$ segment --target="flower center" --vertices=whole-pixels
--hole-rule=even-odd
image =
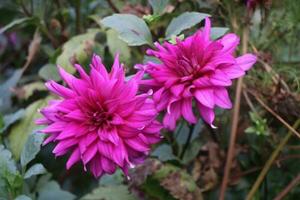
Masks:
[[[186,82],[190,83],[190,81],[192,81],[205,75],[205,73],[201,72],[201,68],[202,68],[198,62],[194,59],[195,60],[189,60],[185,58],[182,58],[177,61],[178,65],[177,72],[181,77],[185,77],[181,79],[183,81],[181,82]]]
[[[113,118],[111,114],[107,112],[103,111],[95,111],[97,112],[92,112],[88,114],[89,116],[89,124],[95,128],[98,128],[109,124],[109,123],[112,119]]]

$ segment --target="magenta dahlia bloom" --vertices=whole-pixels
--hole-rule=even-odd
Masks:
[[[53,151],[56,156],[60,156],[71,153],[66,165],[67,169],[79,161],[83,163],[85,171],[88,168],[96,178],[105,173],[113,174],[118,166],[127,174],[128,168],[143,161],[150,149],[151,144],[157,143],[160,139],[160,130],[163,126],[156,120],[157,112],[152,99],[148,98],[152,92],[138,94],[137,92],[139,87],[138,83],[143,74],[140,72],[126,82],[123,66],[119,64],[118,56],[116,56],[111,72],[108,73],[99,56],[94,55],[91,65],[91,70],[89,75],[84,71],[80,65],[74,65],[79,73],[80,79],[70,74],[69,74],[59,67],[59,71],[60,75],[67,85],[66,87],[53,81],[46,82],[46,87],[55,94],[61,97],[59,100],[50,101],[48,106],[44,108],[40,111],[45,118],[37,120],[37,124],[47,125],[48,126],[40,131],[49,135],[44,144],[51,142],[57,143]]]
[[[163,120],[163,124],[170,129],[174,129],[176,125],[176,121],[182,116],[190,123],[196,123],[197,119],[192,108],[194,104],[197,107],[203,119],[213,127],[214,116],[214,109],[216,105],[221,108],[230,109],[232,105],[226,88],[233,84],[231,80],[245,75],[245,71],[249,70],[256,61],[256,55],[248,54],[238,57],[234,57],[234,51],[239,43],[239,39],[237,35],[230,33],[215,41],[210,39],[210,31],[211,27],[209,18],[206,18],[204,29],[199,31],[182,41],[177,39],[176,45],[166,42],[162,45],[155,43],[157,50],[148,50],[147,54],[155,57],[159,59],[162,63],[149,62],[143,66],[136,67],[146,71],[149,75],[150,79],[141,81],[144,88],[153,88],[154,92],[153,99],[159,112],[166,110]]]

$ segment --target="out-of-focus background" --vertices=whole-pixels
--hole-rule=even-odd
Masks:
[[[300,198],[300,138],[296,136],[299,132],[300,116],[300,0],[148,0],[51,0],[0,0],[0,199],[34,200],[59,199],[67,200],[71,199],[112,200],[152,199],[163,200],[224,199],[237,200],[249,198],[257,200],[280,199],[296,200]],[[232,129],[232,115],[236,110],[217,110],[216,123],[217,129],[212,129],[200,120],[191,136],[189,146],[185,145],[188,138],[188,125],[181,121],[174,133],[163,132],[166,139],[154,147],[149,159],[143,164],[130,171],[130,180],[126,179],[119,170],[112,176],[104,175],[99,181],[84,171],[82,165],[77,165],[68,171],[65,169],[66,157],[55,158],[52,152],[53,144],[40,147],[43,137],[34,133],[40,128],[34,124],[34,119],[39,117],[37,110],[45,105],[49,99],[53,98],[43,85],[46,80],[61,81],[56,68],[57,63],[70,72],[74,72],[73,63],[80,63],[87,68],[93,53],[99,54],[107,66],[111,66],[114,54],[119,51],[121,60],[125,64],[128,76],[135,72],[133,65],[152,59],[145,56],[145,51],[152,46],[154,41],[175,41],[175,35],[184,38],[203,26],[203,13],[211,15],[213,29],[211,37],[215,39],[228,32],[234,32],[242,38],[237,55],[247,52],[252,52],[258,56],[258,61],[243,80],[237,129]],[[236,84],[230,90],[231,101],[236,102]],[[126,20],[120,15],[126,13],[136,16]],[[228,156],[233,161],[228,164]],[[229,140],[235,136],[236,140]],[[149,30],[151,34],[145,34]]]

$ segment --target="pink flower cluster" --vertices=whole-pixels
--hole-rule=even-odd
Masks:
[[[119,62],[117,55],[110,73],[108,73],[99,56],[93,56],[89,75],[80,65],[75,65],[80,77],[76,77],[59,68],[60,75],[67,86],[61,85],[53,81],[46,82],[46,87],[53,93],[61,97],[60,99],[50,101],[48,106],[41,110],[42,118],[37,120],[36,124],[47,125],[41,132],[49,135],[44,144],[55,141],[56,145],[53,152],[57,157],[70,153],[66,166],[67,170],[77,162],[82,162],[85,170],[89,169],[96,178],[106,173],[113,174],[118,166],[127,176],[128,168],[142,162],[148,154],[152,145],[160,141],[160,131],[163,126],[157,121],[158,112],[164,112],[163,125],[172,130],[176,127],[176,122],[181,116],[191,123],[196,123],[198,118],[193,111],[193,106],[197,107],[203,119],[213,127],[214,107],[231,108],[231,102],[226,88],[232,84],[232,79],[240,77],[255,63],[256,57],[251,54],[246,54],[240,57],[234,57],[234,52],[239,42],[239,38],[234,34],[228,34],[216,41],[210,40],[210,22],[207,17],[204,29],[181,41],[177,38],[176,45],[166,42],[162,45],[156,43],[157,50],[147,50],[148,55],[154,56],[159,59],[160,63],[149,62],[137,73],[130,80],[126,81],[123,67]],[[149,79],[141,80],[145,72],[149,75]]]

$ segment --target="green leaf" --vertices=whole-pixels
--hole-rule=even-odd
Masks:
[[[120,185],[116,186],[105,186],[107,187],[101,186],[92,191],[92,193],[88,194],[81,198],[81,200],[94,200],[98,199],[109,200],[134,200],[136,199],[133,195],[129,193],[127,186],[123,185]]]
[[[245,133],[255,133],[256,131],[257,130],[253,127],[247,127],[249,128],[245,129]]]
[[[2,34],[6,31],[12,28],[17,25],[20,25],[26,22],[30,22],[36,19],[37,18],[29,17],[24,17],[26,18],[22,18],[14,20],[10,23],[0,29],[0,34]]]
[[[8,110],[11,106],[11,98],[12,92],[11,94],[11,89],[16,86],[23,73],[22,70],[16,70],[14,73],[7,81],[0,85],[0,112],[4,112]]]
[[[101,22],[104,26],[109,27],[117,31],[119,34],[120,39],[121,39],[129,44],[127,45],[134,46],[139,46],[144,44],[148,44],[152,45],[152,37],[149,29],[145,22],[141,19],[134,15],[128,14],[114,14],[114,15],[106,17],[105,18],[101,20]]]
[[[4,127],[3,126],[0,130],[0,134],[1,133],[7,130],[8,126],[9,127],[16,122],[22,118],[25,112],[24,109],[21,109],[16,112],[11,114],[6,115],[3,117]]]
[[[23,93],[23,98],[27,100],[27,99],[33,95],[35,91],[46,91],[46,88],[43,82],[37,81],[39,82],[34,82],[27,84],[22,87],[22,91],[24,94]]]
[[[37,200],[53,200],[55,199],[60,200],[58,199],[65,200],[72,200],[76,198],[76,196],[69,192],[62,190],[57,182],[53,181],[50,181],[41,187],[38,192],[39,196],[38,196]]]
[[[11,196],[11,192],[15,193],[20,191],[22,188],[22,179],[20,174],[18,170],[17,169],[15,161],[12,159],[12,155],[10,151],[6,149],[5,149],[3,145],[0,145],[0,199],[5,198],[3,199],[7,199]]]
[[[39,164],[36,164],[30,167],[26,172],[24,176],[25,179],[29,178],[33,176],[43,174],[47,172],[47,170],[45,169],[43,165],[38,163]]]
[[[83,65],[87,64],[89,62],[91,55],[92,57],[93,50],[96,45],[96,43],[95,39],[97,34],[101,30],[97,29],[91,29],[86,33],[73,37],[63,45],[62,49],[62,53],[57,57],[56,64],[60,66],[70,73],[74,73],[75,72],[75,68],[73,66],[75,63]]]
[[[118,38],[118,34],[115,30],[111,29],[109,31],[108,29],[106,33],[107,35],[107,44],[109,48],[109,50],[113,57],[116,53],[119,53],[120,55],[120,61],[123,62],[127,62],[129,61],[131,56],[129,47],[128,47],[127,43],[126,43]]]
[[[52,97],[48,97],[48,98],[43,99],[35,102],[31,104],[26,108],[24,116],[20,122],[12,126],[10,133],[8,137],[9,143],[10,148],[15,158],[18,160],[25,144],[29,135],[33,133],[37,126],[35,125],[34,121],[41,116],[38,110],[47,104],[47,101]]]
[[[8,171],[12,173],[12,174],[16,174],[18,173],[15,162],[12,158],[12,155],[10,151],[6,149],[5,148],[3,145],[0,145],[0,176],[2,176],[5,171]]]
[[[160,15],[164,13],[166,7],[169,2],[169,0],[149,0],[149,2],[152,8],[155,15]]]
[[[39,73],[38,71],[39,76],[45,80],[49,80],[60,81],[61,79],[58,72],[57,68],[55,64],[47,63],[49,64],[46,64],[40,68]]]
[[[198,138],[198,139],[193,140],[188,147],[186,151],[182,160],[182,163],[186,164],[193,160],[198,154],[200,150],[203,145],[203,141]]]
[[[222,36],[227,32],[228,32],[229,29],[225,27],[212,27],[211,30],[211,39],[215,40],[216,39],[220,38]]]
[[[24,168],[31,160],[33,160],[37,154],[40,150],[41,147],[40,147],[42,143],[44,138],[44,134],[38,133],[34,133],[30,135],[29,136],[21,153],[21,164]]]
[[[31,198],[25,195],[20,195],[16,198],[14,199],[16,200],[33,200]]]
[[[175,133],[175,137],[176,141],[179,145],[184,145],[186,143],[189,133],[190,130],[188,125],[183,121],[177,126]]]
[[[194,157],[196,156],[198,152],[197,145],[193,146],[193,141],[200,137],[200,133],[203,127],[203,121],[201,120],[199,120],[195,126],[191,137],[190,144],[187,149],[186,151],[187,151],[184,155],[183,162],[189,161]],[[189,133],[190,129],[188,125],[184,122],[180,122],[182,123],[177,127],[175,134],[175,137],[176,141],[179,145],[180,153],[183,149],[183,145],[184,146],[188,138]]]
[[[179,34],[183,31],[190,28],[195,25],[199,23],[206,17],[211,16],[209,15],[204,13],[194,12],[187,12],[183,13],[179,16],[173,19],[169,25],[168,26],[166,32],[166,39],[170,39],[174,34],[175,36]]]
[[[168,191],[161,186],[159,181],[151,177],[148,177],[146,181],[144,182],[142,186],[140,186],[140,187],[143,192],[147,196],[145,199],[165,200],[176,200]]]
[[[160,145],[153,151],[151,155],[154,156],[158,157],[159,160],[164,161],[173,160],[177,160],[177,157],[173,154],[171,146],[166,144],[161,144],[163,145]]]
[[[109,186],[118,185],[122,184],[123,180],[123,173],[119,168],[115,173],[111,175],[107,174],[104,174],[101,178],[99,182],[100,185],[103,186]]]
[[[40,19],[43,19],[44,18],[47,7],[48,6],[52,6],[48,4],[50,4],[50,2],[42,0],[32,0],[33,10],[34,16],[36,16]]]

